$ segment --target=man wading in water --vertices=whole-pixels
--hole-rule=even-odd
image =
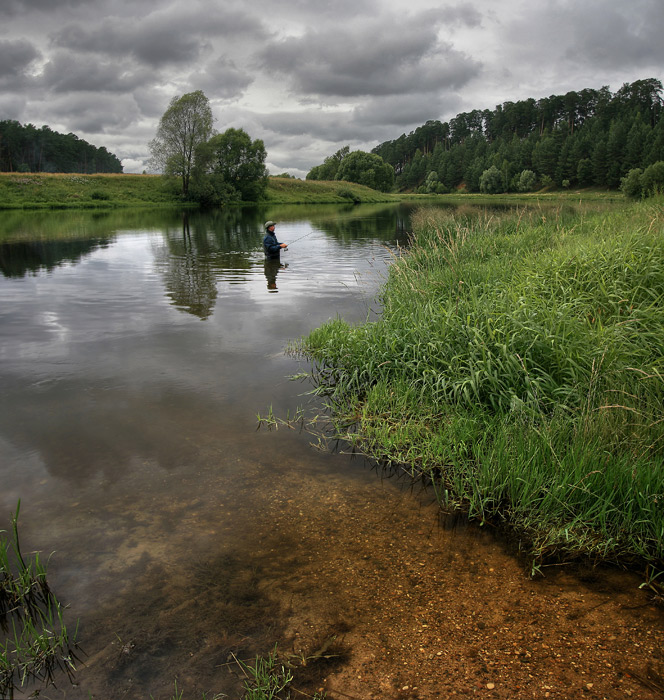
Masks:
[[[287,248],[287,244],[278,242],[274,231],[276,223],[272,221],[267,221],[264,226],[266,233],[263,240],[263,246],[266,258],[274,260],[274,259],[279,260],[281,249]]]

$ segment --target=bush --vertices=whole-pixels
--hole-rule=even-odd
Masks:
[[[519,175],[516,189],[520,192],[526,192],[534,190],[536,184],[537,178],[535,173],[531,170],[525,169]]]
[[[494,194],[502,192],[504,188],[503,187],[502,175],[499,169],[494,165],[483,172],[480,178],[480,191],[485,194]]]
[[[634,168],[629,171],[626,177],[621,178],[621,191],[628,197],[633,198],[637,198],[641,197],[643,190],[642,176],[644,172],[639,168]]]
[[[654,194],[664,192],[664,161],[658,161],[645,169],[642,176],[642,191],[645,196],[650,196]]]

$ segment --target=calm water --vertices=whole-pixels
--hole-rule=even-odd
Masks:
[[[399,519],[394,503],[410,512],[422,501],[391,482],[384,482],[361,461],[313,449],[310,435],[287,429],[257,431],[257,415],[271,409],[281,417],[311,403],[307,386],[288,379],[299,363],[283,353],[286,344],[334,316],[359,322],[377,313],[375,296],[392,255],[405,243],[409,212],[396,206],[240,209],[213,215],[153,212],[9,214],[4,219],[0,251],[0,460],[2,528],[20,497],[23,546],[51,555],[50,583],[81,623],[79,635],[87,657],[78,688],[63,688],[67,697],[106,696],[157,697],[189,668],[198,689],[224,692],[228,651],[268,651],[289,627],[280,596],[265,598],[266,577],[256,573],[267,566],[283,582],[295,565],[287,554],[297,529],[279,520],[296,511],[303,519],[331,494],[389,508],[387,518]],[[266,265],[261,248],[263,220],[276,219],[278,239],[292,244],[276,267]]]

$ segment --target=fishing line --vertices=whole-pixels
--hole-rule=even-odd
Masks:
[[[296,243],[302,240],[313,233],[314,231],[314,229],[313,229],[308,232],[308,233],[292,242],[287,244],[288,246],[289,247],[295,243]]]

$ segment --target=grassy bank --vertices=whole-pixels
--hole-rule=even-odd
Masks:
[[[99,209],[117,207],[156,206],[172,205],[178,202],[171,186],[159,176],[143,175],[108,174],[104,175],[0,173],[0,209]]]
[[[538,563],[584,556],[601,560],[646,561],[661,568],[664,558],[664,220],[661,200],[588,214],[565,206],[555,210],[525,210],[503,215],[423,210],[415,218],[412,249],[394,263],[382,295],[384,311],[379,321],[352,328],[341,320],[331,321],[302,340],[297,348],[314,360],[318,389],[329,396],[339,432],[373,458],[432,475],[445,506],[466,509],[472,519],[509,526]]]
[[[182,206],[183,202],[179,194],[178,182],[155,175],[116,174],[108,175],[0,173],[0,209],[104,209],[121,207],[162,206]],[[377,192],[364,186],[342,182],[311,182],[285,178],[269,178],[266,203],[362,203],[397,201],[396,197]]]

